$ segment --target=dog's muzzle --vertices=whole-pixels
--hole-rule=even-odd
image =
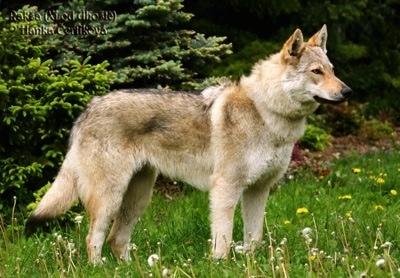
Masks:
[[[346,86],[346,87],[342,89],[340,93],[342,94],[342,96],[346,99],[352,95],[353,91],[351,88]]]
[[[348,99],[351,95],[353,92],[353,90],[349,87],[345,86],[340,92],[340,97],[336,99],[328,99],[322,98],[318,96],[314,96],[314,100],[319,103],[324,104],[336,104],[341,103]]]

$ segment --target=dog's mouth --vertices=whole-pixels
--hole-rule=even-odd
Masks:
[[[314,96],[314,100],[319,103],[336,104],[342,103],[350,97],[353,91],[352,90],[352,89],[346,86],[340,91],[340,97],[336,99],[327,99],[320,97],[317,95]]]
[[[337,100],[333,100],[322,98],[318,96],[315,96],[313,97],[316,102],[323,104],[338,104],[343,102],[348,98],[342,98]]]

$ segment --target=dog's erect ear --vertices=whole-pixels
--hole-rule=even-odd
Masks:
[[[292,35],[285,43],[283,47],[283,58],[286,62],[294,57],[298,57],[302,51],[304,46],[303,35],[300,29],[296,29],[296,30]]]
[[[326,45],[328,33],[327,35],[327,28],[325,24],[324,24],[320,30],[315,34],[311,37],[307,43],[307,45],[321,47],[324,52],[327,53]]]

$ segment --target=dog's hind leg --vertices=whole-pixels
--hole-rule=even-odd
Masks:
[[[265,184],[259,182],[259,184],[256,184],[248,188],[243,192],[242,199],[242,214],[244,225],[244,247],[247,249],[253,249],[258,242],[262,241],[265,208],[270,189],[269,184]]]
[[[80,181],[91,185],[88,189],[84,203],[90,217],[90,223],[89,232],[86,238],[86,240],[89,262],[96,264],[102,264],[101,251],[105,238],[106,232],[110,225],[112,220],[117,214],[121,205],[130,180],[132,175],[132,169],[121,167],[116,171],[115,167],[113,172],[106,173],[99,170],[104,168],[98,168],[97,171],[92,171],[85,180]],[[120,164],[124,165],[125,161]]]
[[[129,247],[132,228],[137,222],[140,216],[145,210],[151,199],[153,187],[157,176],[156,169],[146,164],[141,170],[134,174],[130,182],[124,197],[120,208],[114,219],[114,222],[110,233],[107,240],[108,243],[111,247],[116,258],[128,261],[130,260],[130,252]]]

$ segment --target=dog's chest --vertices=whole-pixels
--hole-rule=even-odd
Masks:
[[[294,144],[303,133],[303,123],[292,126],[285,123],[279,124],[279,121],[272,122],[267,123],[252,134],[250,143],[246,148],[244,157],[246,165],[247,172],[246,174],[248,183],[253,183],[262,178],[275,181],[283,176],[289,164]]]
[[[262,177],[270,179],[279,179],[281,175],[285,172],[289,164],[292,151],[294,144],[284,143],[286,144],[279,144],[271,142],[259,147],[253,148],[247,150],[245,159],[247,168],[247,179],[249,183],[253,183]]]

